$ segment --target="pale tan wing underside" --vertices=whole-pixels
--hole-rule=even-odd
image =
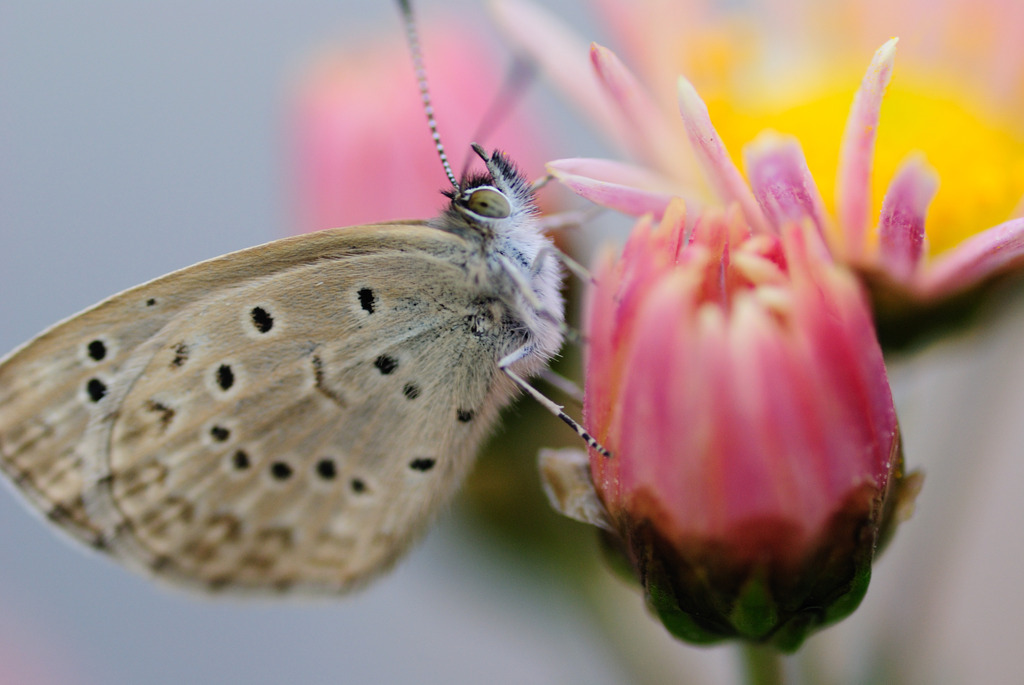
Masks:
[[[243,590],[343,591],[389,565],[461,482],[478,444],[511,391],[495,367],[495,342],[480,294],[473,292],[461,267],[467,244],[448,234],[417,225],[377,225],[334,230],[279,241],[193,266],[126,292],[52,328],[0,363],[0,464],[37,507],[71,533],[132,565],[186,586]]]

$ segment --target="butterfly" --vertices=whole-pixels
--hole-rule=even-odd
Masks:
[[[558,352],[565,334],[560,266],[553,243],[538,227],[534,188],[504,154],[473,146],[487,169],[456,182],[439,143],[423,76],[419,77],[429,122],[452,186],[447,207],[433,220],[360,225],[295,236],[211,259],[129,289],[55,325],[0,360],[0,469],[34,507],[70,536],[127,566],[181,587],[210,591],[336,593],[357,588],[393,564],[451,498],[471,466],[478,447],[518,388],[529,392],[599,449],[587,433],[526,382]],[[406,12],[415,61],[422,70],[410,18]]]
[[[132,567],[184,586],[210,589],[344,592],[390,566],[427,525],[464,479],[479,445],[518,385],[541,369],[562,345],[561,270],[557,260],[544,257],[552,242],[536,228],[533,189],[505,155],[477,149],[488,169],[452,189],[448,208],[435,220],[354,226],[287,238],[197,264],[120,293],[50,328],[0,361],[0,467],[31,503],[72,536]]]

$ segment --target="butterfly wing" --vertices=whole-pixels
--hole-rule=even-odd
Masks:
[[[465,272],[468,245],[458,237],[417,224],[396,224],[337,229],[278,241],[199,264],[122,293],[51,329],[0,362],[0,464],[33,503],[68,532],[131,565],[185,586],[239,590],[345,591],[389,565],[424,527],[463,479],[477,447],[512,389],[495,367],[501,341],[491,333],[495,309],[484,293],[476,292]]]

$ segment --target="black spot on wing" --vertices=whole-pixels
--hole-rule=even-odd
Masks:
[[[375,310],[375,296],[373,290],[369,288],[363,288],[358,291],[358,295],[361,307],[368,313],[373,314]]]
[[[457,420],[463,423],[467,423],[473,420],[475,416],[475,412],[473,410],[461,409],[457,409]]]
[[[434,458],[420,457],[412,460],[409,464],[410,469],[422,472],[427,472],[434,468],[436,461]]]
[[[243,450],[237,450],[232,456],[232,465],[236,470],[243,471],[248,469],[251,465],[251,459],[248,454]]]
[[[403,394],[407,399],[411,400],[415,399],[420,396],[421,392],[419,386],[413,383],[407,383],[403,388]]]
[[[315,468],[317,476],[326,481],[334,480],[337,475],[337,469],[335,461],[330,458],[323,458],[318,461]]]
[[[210,430],[211,437],[218,442],[224,442],[228,440],[230,436],[230,430],[220,425],[215,425]]]
[[[264,334],[269,332],[273,328],[274,320],[271,314],[264,307],[254,307],[250,313],[251,319],[254,326],[259,332]]]
[[[227,391],[233,386],[235,379],[234,373],[230,365],[225,364],[221,364],[216,371],[216,380],[217,384],[222,390]]]
[[[107,386],[104,382],[97,378],[91,378],[86,384],[86,391],[90,400],[95,403],[100,401],[107,394],[108,390]]]
[[[381,355],[375,360],[374,365],[380,372],[383,375],[388,375],[394,372],[398,367],[398,361],[393,357],[386,355]]]
[[[172,368],[180,368],[187,362],[190,352],[189,346],[183,342],[178,342],[173,348],[173,350],[175,355],[171,363]]]
[[[293,468],[285,462],[279,461],[271,463],[270,470],[270,474],[276,481],[285,481],[291,478],[293,474]]]
[[[103,360],[107,355],[107,348],[105,344],[102,340],[97,339],[90,342],[87,346],[87,353],[91,360],[99,362]]]

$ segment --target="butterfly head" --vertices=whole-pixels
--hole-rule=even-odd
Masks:
[[[490,155],[479,145],[473,143],[473,149],[486,164],[487,172],[465,175],[458,187],[443,192],[451,201],[446,216],[459,224],[472,228],[483,234],[505,232],[505,227],[520,227],[537,214],[533,189],[525,177],[503,153],[497,151]]]

